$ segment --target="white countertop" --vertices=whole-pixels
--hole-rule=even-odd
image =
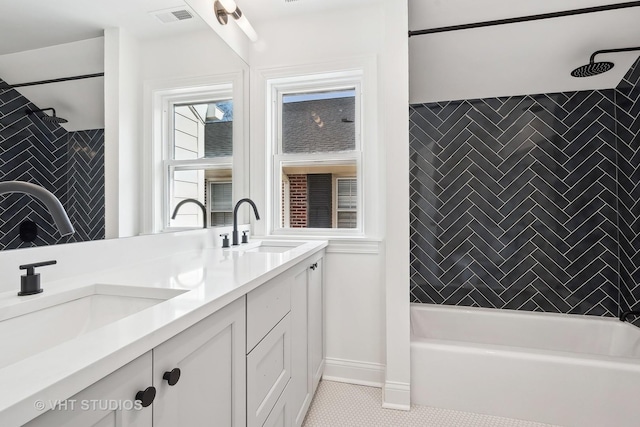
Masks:
[[[111,323],[13,364],[0,369],[0,426],[20,425],[42,414],[34,406],[35,400],[56,401],[68,398],[218,310],[327,246],[327,241],[298,241],[301,245],[283,253],[244,252],[260,242],[254,242],[234,249],[209,248],[173,253],[168,249],[166,256],[157,257],[123,267],[77,276],[54,282],[43,282],[43,294],[19,298],[14,291],[0,294],[0,314],[25,301],[75,288],[97,284],[138,286],[189,290],[184,293],[115,322]]]

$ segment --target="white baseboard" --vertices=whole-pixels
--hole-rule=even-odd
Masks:
[[[382,407],[389,409],[406,410],[406,411],[410,410],[410,384],[389,381],[385,381],[383,388],[383,402]]]
[[[384,383],[385,366],[382,364],[330,358],[326,358],[324,372],[322,378],[327,380],[376,387],[382,387]]]

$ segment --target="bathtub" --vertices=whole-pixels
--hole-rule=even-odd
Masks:
[[[425,405],[572,427],[640,427],[640,329],[617,319],[583,316],[420,304],[411,304],[411,399],[413,404]]]

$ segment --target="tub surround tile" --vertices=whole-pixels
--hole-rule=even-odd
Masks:
[[[640,301],[640,257],[640,184],[640,153],[637,149],[640,126],[640,72],[639,59],[617,89],[440,102],[410,106],[411,282],[411,299],[415,302],[613,316],[618,316],[619,298],[623,307],[632,306]]]
[[[618,169],[619,190],[618,194],[619,202],[620,254],[620,292],[621,310],[633,309],[637,311],[640,307],[640,202],[640,150],[640,58],[625,76],[617,88],[616,93],[617,116],[618,120],[616,130],[619,137],[619,147],[617,159]]]
[[[105,210],[104,129],[96,129],[94,130],[68,132],[68,214],[77,231],[68,240],[75,242],[105,239]]]
[[[104,238],[104,129],[68,132],[58,124],[46,122],[36,115],[27,115],[25,110],[43,108],[36,106],[14,89],[0,91],[0,181],[19,180],[31,182],[42,186],[56,195],[67,210],[77,232],[71,237],[60,237],[46,208],[29,196],[18,194],[3,195],[0,199],[0,221],[4,224],[0,234],[0,249],[11,249]],[[36,222],[40,233],[34,242],[23,242],[19,237],[19,224],[28,219]],[[0,86],[5,83],[0,78]]]

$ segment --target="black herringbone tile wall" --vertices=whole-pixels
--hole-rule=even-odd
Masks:
[[[621,310],[640,309],[640,176],[640,60],[639,58],[623,79],[616,91],[617,119],[617,134],[619,138],[618,164],[619,198],[620,256],[621,298]]]
[[[26,195],[16,194],[7,194],[0,196],[0,249],[7,249],[36,246],[97,238],[103,238],[104,231],[97,231],[100,227],[104,228],[104,218],[98,219],[96,203],[101,203],[104,211],[104,195],[101,202],[95,198],[86,200],[92,207],[82,206],[78,200],[81,196],[74,190],[77,184],[82,183],[81,190],[87,193],[87,186],[95,185],[94,193],[104,192],[104,175],[102,171],[98,177],[98,167],[93,163],[90,180],[78,173],[77,153],[68,151],[72,146],[68,132],[59,125],[46,122],[36,115],[27,115],[25,110],[38,108],[14,89],[2,89],[0,93],[0,181],[17,180],[26,181],[40,185],[56,195],[70,215],[73,225],[82,232],[71,237],[61,238],[55,227],[48,211],[41,203]],[[40,230],[35,242],[23,242],[19,236],[19,224],[28,219],[35,222]],[[104,168],[103,147],[100,156],[94,162],[102,162],[100,168]],[[92,148],[103,143],[103,136],[101,142],[94,138]],[[70,187],[69,175],[74,181],[74,187]],[[0,87],[5,83],[0,78]],[[96,220],[97,224],[87,225]]]
[[[71,241],[83,241],[105,239],[105,204],[104,181],[104,129],[69,132],[68,199],[68,213],[76,231],[71,237]]]
[[[445,304],[598,315],[618,315],[618,271],[616,151],[614,90],[605,90],[434,103],[410,106],[411,280],[412,301]]]

